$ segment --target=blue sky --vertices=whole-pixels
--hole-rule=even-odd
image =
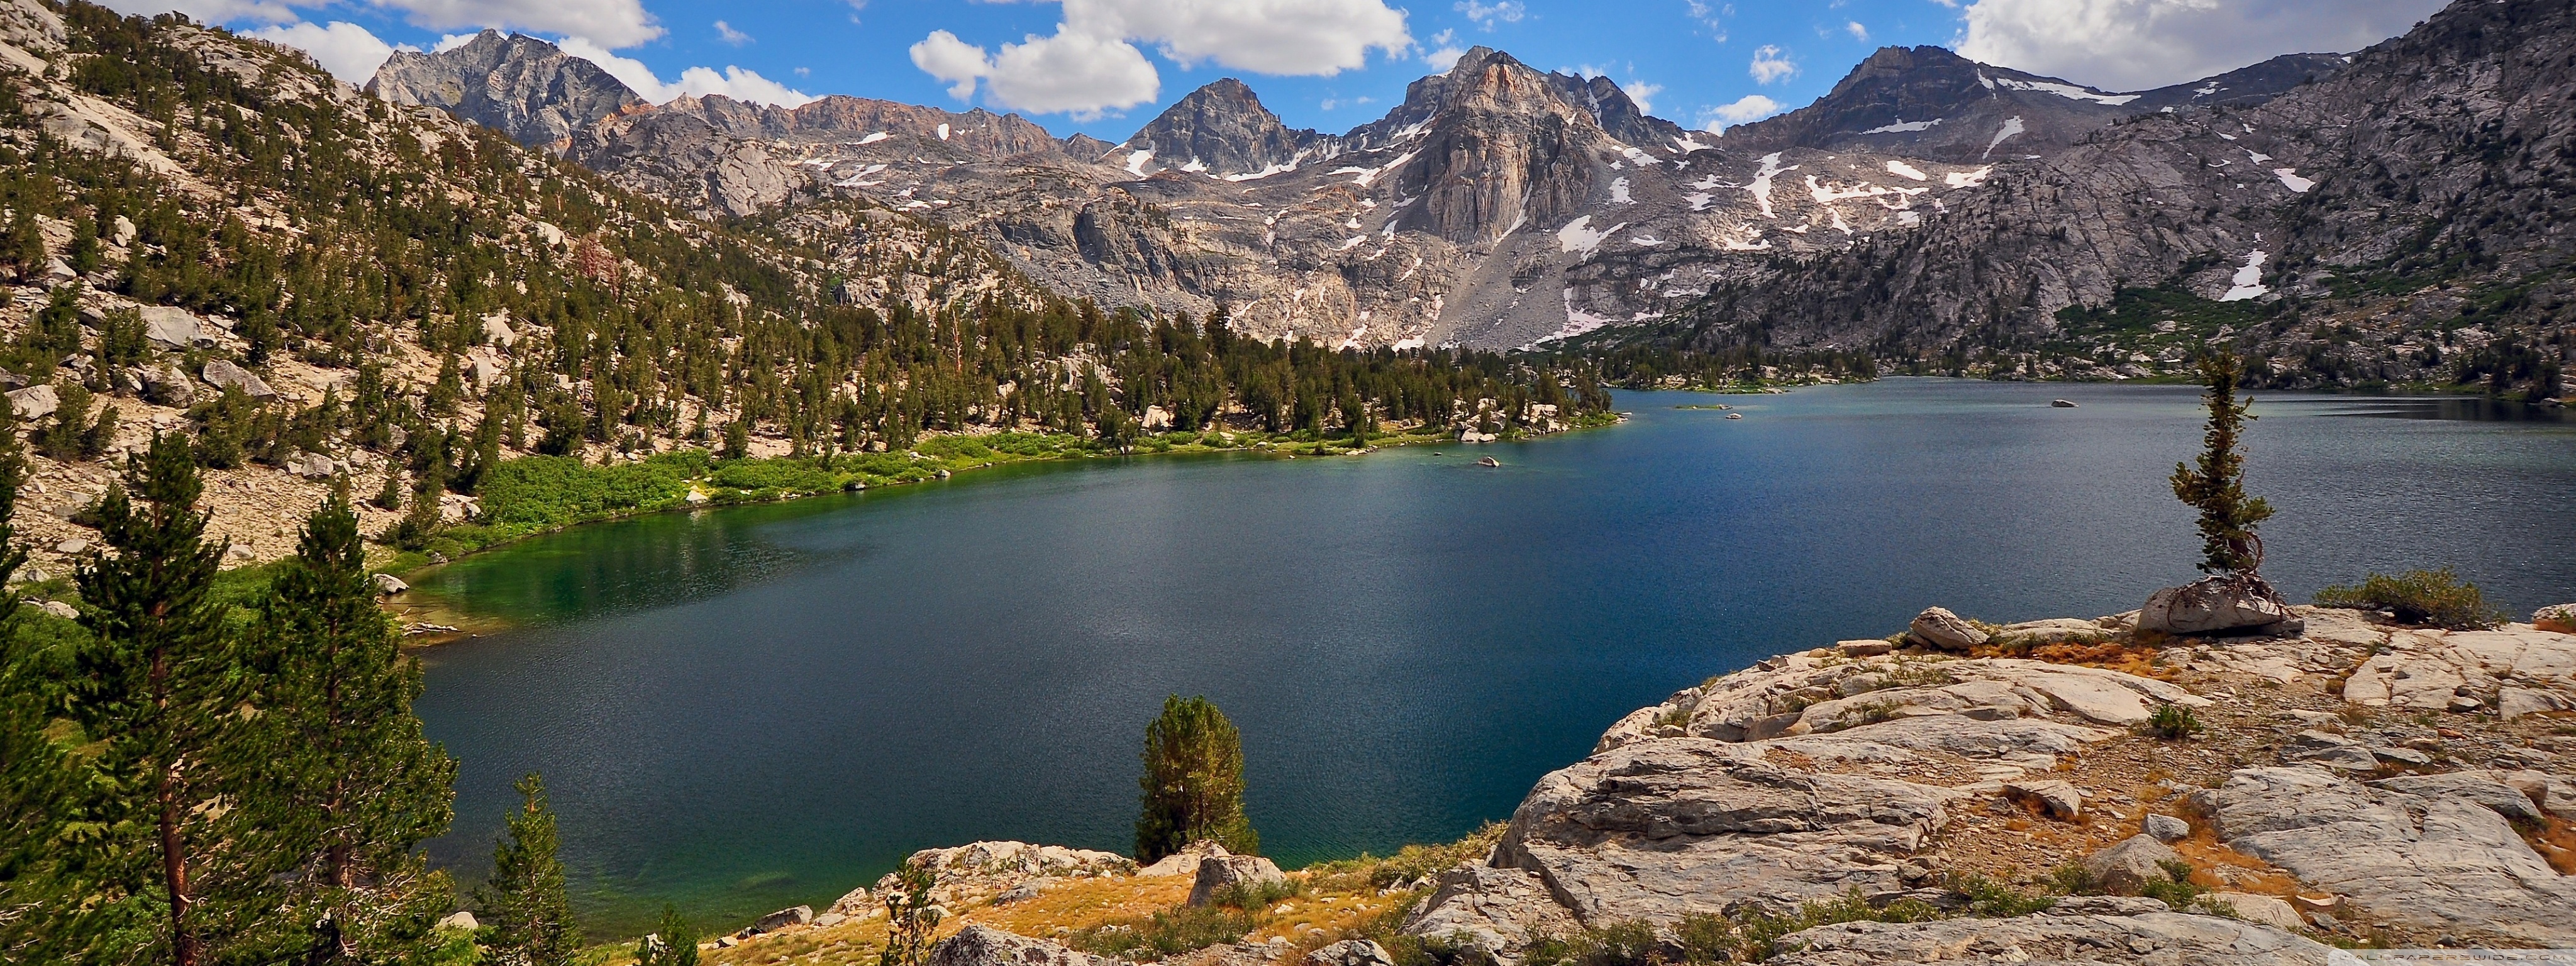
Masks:
[[[1653,113],[1695,128],[1739,122],[1805,104],[1825,92],[1871,50],[1886,44],[1949,46],[1973,58],[2119,91],[2187,80],[2291,51],[2352,50],[2399,33],[2440,6],[2437,0],[1833,0],[1814,2],[1682,0],[775,0],[753,3],[704,0],[107,0],[128,13],[172,9],[307,48],[336,72],[361,81],[394,45],[429,49],[487,26],[545,37],[602,63],[652,100],[708,92],[782,103],[829,94],[851,94],[960,109],[970,105],[1021,112],[1061,135],[1081,131],[1116,142],[1196,86],[1226,75],[1244,78],[1289,125],[1340,131],[1381,116],[1415,77],[1445,69],[1457,51],[1479,44],[1501,48],[1540,68],[1608,75],[1647,103]]]

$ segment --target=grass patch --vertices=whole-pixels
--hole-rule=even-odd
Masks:
[[[1307,869],[1316,876],[1318,887],[1385,889],[1428,879],[1459,864],[1486,859],[1500,841],[1508,827],[1503,821],[1489,821],[1470,834],[1452,843],[1433,845],[1405,845],[1393,856],[1379,858],[1364,853],[1357,858],[1316,864]]]
[[[1213,905],[1197,907],[1177,906],[1141,918],[1103,924],[1073,932],[1067,944],[1078,951],[1136,962],[1151,962],[1216,945],[1239,941],[1256,926],[1252,913],[1243,909]]]

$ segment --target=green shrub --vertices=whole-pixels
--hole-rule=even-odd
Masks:
[[[1296,880],[1284,879],[1264,882],[1237,882],[1218,889],[1211,896],[1211,904],[1258,912],[1267,908],[1272,904],[1301,894],[1305,891],[1302,883]]]
[[[2167,873],[2168,879],[2147,881],[2141,888],[2141,895],[2162,901],[2175,910],[2185,910],[2206,891],[2189,880],[2194,869],[2186,862],[2175,859],[2162,861],[2157,864]]]
[[[2445,568],[2437,570],[2417,570],[2394,576],[2373,572],[2358,586],[2330,586],[2319,591],[2314,599],[2317,606],[2384,611],[2402,623],[2433,626],[2456,630],[2484,629],[2503,623],[2505,616],[2487,604],[2476,585],[2460,581],[2452,570]]]
[[[2057,899],[2051,896],[2027,894],[2011,887],[1974,874],[1965,874],[1952,879],[1950,889],[1968,898],[1968,912],[1974,916],[1988,918],[2008,918],[2036,913],[2052,907]]]
[[[2146,725],[2148,733],[2165,740],[2180,740],[2202,731],[2203,727],[2192,710],[2179,704],[2165,704],[2155,710]]]
[[[1660,966],[1662,960],[1657,951],[1658,942],[1651,924],[1641,920],[1626,920],[1595,929],[1586,929],[1570,934],[1533,936],[1522,953],[1521,966]]]
[[[1357,858],[1317,864],[1308,868],[1321,876],[1359,876],[1373,889],[1388,888],[1430,877],[1466,862],[1482,860],[1491,854],[1508,827],[1504,822],[1490,821],[1456,842],[1433,845],[1405,845],[1394,856],[1379,858],[1363,854]]]

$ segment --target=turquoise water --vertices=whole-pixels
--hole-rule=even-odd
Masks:
[[[1759,397],[1623,393],[1629,424],[1525,444],[1392,450],[1355,458],[1166,457],[1007,468],[913,488],[592,526],[472,557],[420,581],[419,592],[520,626],[433,650],[421,714],[462,765],[457,828],[432,851],[470,880],[485,863],[515,776],[537,769],[549,780],[584,922],[605,933],[638,932],[666,900],[711,923],[834,897],[919,848],[1005,838],[1122,850],[1131,847],[1140,733],[1166,693],[1208,694],[1244,732],[1250,811],[1271,854],[1290,864],[1453,837],[1509,812],[1540,774],[1581,758],[1608,723],[1677,689],[1776,652],[1894,631],[1931,603],[1996,621],[2127,611],[2156,587],[2188,579],[2198,543],[2164,479],[2197,444],[2199,415],[2190,388],[2017,385],[1911,379]],[[2517,612],[2576,597],[2576,424],[2501,420],[2472,402],[2263,395],[2249,436],[2251,488],[2274,502],[2267,572],[2296,597],[2374,569],[2453,565]],[[1676,405],[1736,404],[1744,420]]]

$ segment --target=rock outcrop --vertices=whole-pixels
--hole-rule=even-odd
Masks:
[[[2304,628],[2275,591],[2259,578],[2243,576],[2210,576],[2179,587],[2164,588],[2152,593],[2137,617],[2137,629],[2179,635],[2238,634],[2296,634]]]
[[[925,960],[926,966],[1120,966],[1121,961],[1077,952],[1052,942],[1024,937],[978,924],[970,924],[954,935],[934,945]]]
[[[463,45],[440,52],[395,51],[379,68],[365,89],[391,103],[436,107],[500,131],[524,145],[562,147],[572,134],[614,114],[646,106],[643,97],[589,60],[566,54],[553,44],[533,37],[485,30]]]
[[[1492,856],[1447,872],[1402,928],[1513,958],[1527,937],[1640,920],[1668,931],[1690,916],[1783,912],[1858,899],[1876,907],[1905,898],[1959,910],[1961,876],[2002,876],[2035,890],[2061,888],[2048,870],[2079,865],[2090,888],[2122,895],[2068,895],[2043,914],[1820,926],[1778,941],[1773,961],[1827,963],[1897,961],[2322,962],[2326,949],[2300,931],[2407,944],[2576,944],[2576,856],[2549,837],[2576,819],[2576,777],[2549,751],[2522,750],[2521,726],[2471,697],[2513,687],[2576,702],[2576,637],[2515,625],[2489,632],[2434,632],[2387,626],[2353,612],[2294,608],[2291,637],[2194,640],[2136,634],[2126,618],[2029,622],[2030,638],[1995,635],[1969,654],[2045,647],[2157,675],[2023,658],[1956,655],[1919,644],[1889,653],[1842,647],[1785,655],[1689,689],[1614,724],[1589,759],[1544,777],[1521,804]],[[2212,721],[2213,737],[2182,742],[2136,729],[2161,705],[2183,706]],[[2428,708],[2455,725],[2358,724],[2383,706]],[[2392,684],[2421,677],[2444,699],[2438,705]],[[2199,768],[2189,780],[2140,767],[2140,760]],[[2183,901],[2179,873],[2209,897],[2182,911]],[[2327,768],[2316,756],[2350,752],[2361,764]],[[2204,739],[2226,747],[2227,759],[2191,746]]]
[[[1228,890],[1243,887],[1255,887],[1285,882],[1285,875],[1271,860],[1257,856],[1229,855],[1210,855],[1201,859],[1188,900],[1190,906],[1204,906],[1215,900]]]

